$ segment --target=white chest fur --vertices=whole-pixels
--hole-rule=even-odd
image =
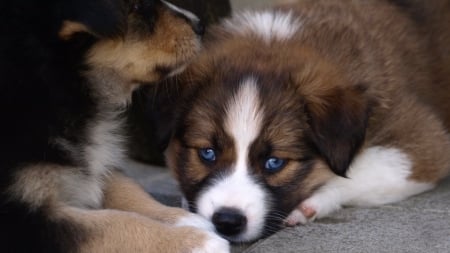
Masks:
[[[103,195],[103,183],[104,179],[112,169],[118,167],[124,157],[122,127],[123,123],[121,119],[118,120],[114,112],[109,115],[102,115],[88,125],[87,140],[82,146],[81,149],[69,144],[65,144],[66,149],[70,150],[73,156],[82,156],[83,167],[66,170],[60,174],[60,200],[73,206],[88,208],[97,208],[101,206]]]
[[[43,205],[54,202],[82,208],[98,208],[102,206],[103,192],[103,181],[113,167],[117,167],[123,158],[121,129],[122,121],[112,117],[105,117],[92,121],[88,127],[87,137],[83,144],[74,144],[65,139],[60,139],[53,141],[61,148],[67,151],[73,158],[82,161],[78,166],[67,166],[50,163],[41,163],[29,165],[21,170],[16,174],[15,182],[9,187],[8,192],[14,197],[30,205],[30,208],[37,208]]]

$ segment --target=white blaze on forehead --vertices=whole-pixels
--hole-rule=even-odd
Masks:
[[[300,21],[294,17],[293,12],[271,11],[253,12],[247,11],[234,17],[234,18],[227,20],[224,24],[227,29],[238,34],[245,35],[252,33],[261,37],[264,41],[269,42],[274,39],[281,40],[289,39],[298,31],[301,26]]]
[[[235,148],[237,156],[236,170],[241,170],[246,168],[247,164],[248,151],[249,147],[259,134],[261,129],[262,119],[262,112],[260,108],[259,92],[256,86],[256,80],[253,78],[248,78],[242,82],[240,89],[238,91],[229,102],[227,106],[226,112],[225,129],[229,135],[233,138],[235,144]]]
[[[226,207],[234,208],[240,210],[247,219],[247,229],[241,234],[232,239],[235,241],[244,241],[256,239],[262,232],[269,203],[268,197],[263,187],[254,180],[251,176],[248,169],[250,167],[248,158],[250,146],[258,136],[261,130],[263,116],[260,105],[258,90],[256,86],[256,82],[253,78],[249,78],[243,81],[238,91],[227,104],[225,122],[224,127],[229,136],[232,137],[235,144],[236,159],[231,169],[232,173],[217,179],[206,189],[200,193],[197,201],[198,213],[210,220],[214,213],[220,209]]]

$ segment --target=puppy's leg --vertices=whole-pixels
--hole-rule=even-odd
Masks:
[[[229,243],[213,233],[192,227],[177,227],[165,224],[136,213],[109,209],[99,211],[96,202],[101,200],[100,182],[89,177],[76,168],[42,164],[24,168],[16,174],[14,182],[2,196],[6,194],[7,202],[0,198],[2,210],[1,221],[5,229],[11,229],[2,245],[6,244],[6,252],[52,252],[79,253],[133,252],[137,253],[162,252],[229,252]],[[106,188],[111,187],[106,181]]]
[[[78,253],[104,253],[115,252],[154,253],[165,252],[169,253],[184,252],[208,252],[213,253],[222,252],[224,253],[229,252],[229,246],[227,241],[210,232],[202,231],[192,227],[173,227],[147,218],[136,213],[113,210],[88,210],[64,206],[59,209],[59,218],[68,222],[75,224],[80,227],[87,233],[84,241],[80,243]]]
[[[114,172],[107,180],[104,190],[104,207],[114,209],[134,212],[159,221],[177,226],[191,226],[214,232],[214,227],[211,222],[198,215],[186,211],[180,208],[169,207],[160,203],[154,199],[147,193],[137,183],[118,172]]]
[[[407,155],[400,150],[395,148],[371,147],[358,156],[352,164],[348,173],[348,178],[336,177],[330,180],[307,199],[305,200],[286,218],[285,223],[288,225],[304,224],[317,218],[322,218],[339,209],[343,206],[375,206],[399,201],[411,196],[433,188],[435,184],[429,183],[422,183],[416,182],[410,179],[412,168],[412,162]]]

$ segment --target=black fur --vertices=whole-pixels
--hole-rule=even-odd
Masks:
[[[46,207],[32,209],[26,204],[17,199],[11,199],[6,190],[14,181],[13,175],[25,166],[40,163],[82,167],[86,163],[81,155],[76,157],[60,148],[54,141],[59,138],[63,138],[80,147],[88,143],[87,124],[99,115],[98,102],[92,94],[91,83],[81,74],[90,67],[83,63],[86,52],[95,42],[101,39],[119,36],[127,29],[125,19],[131,3],[121,0],[67,0],[63,1],[51,0],[3,0],[0,4],[0,104],[1,125],[0,193],[0,251],[9,253],[18,252],[76,252],[78,243],[85,239],[82,232],[68,222],[48,218]],[[64,20],[76,21],[86,25],[93,33],[77,33],[69,40],[63,40],[57,36]]]
[[[364,142],[370,111],[372,107],[368,100],[364,95],[364,87],[358,85],[356,89],[338,89],[331,94],[328,94],[324,99],[327,105],[323,112],[317,112],[314,106],[306,104],[306,112],[309,117],[309,123],[311,127],[307,140],[314,144],[319,153],[325,158],[332,171],[338,175],[345,177],[350,164]]]

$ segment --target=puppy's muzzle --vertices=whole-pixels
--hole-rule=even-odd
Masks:
[[[221,234],[225,236],[236,236],[245,231],[247,223],[247,219],[245,215],[241,214],[243,213],[238,210],[233,208],[221,208],[212,215],[212,221],[215,226],[217,231]]]

